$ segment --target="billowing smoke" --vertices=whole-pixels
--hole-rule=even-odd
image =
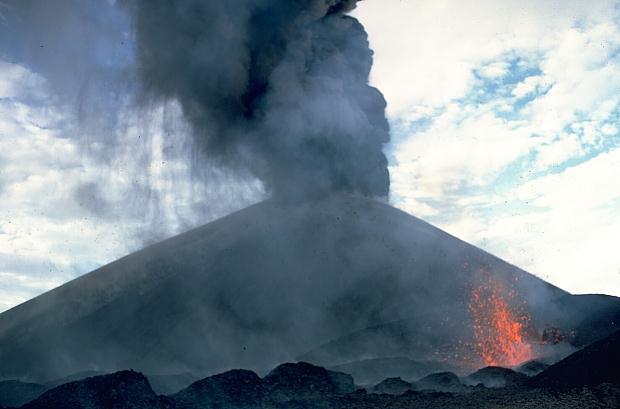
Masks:
[[[126,0],[125,5],[130,11],[135,32],[138,74],[147,97],[177,100],[192,127],[197,146],[223,166],[251,170],[275,196],[296,198],[336,191],[353,192],[369,196],[386,196],[389,189],[387,161],[381,149],[389,139],[389,128],[384,113],[386,104],[381,92],[367,84],[373,57],[364,28],[356,19],[344,14],[355,7],[356,0]]]

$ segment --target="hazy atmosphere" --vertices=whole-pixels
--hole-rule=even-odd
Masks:
[[[36,7],[38,1],[0,1],[0,312],[139,248],[230,213],[275,194],[294,198],[315,190],[343,190],[379,197],[570,292],[620,295],[620,183],[620,2],[494,1],[489,2],[365,0],[352,13],[364,26],[375,54],[370,83],[384,94],[392,139],[382,118],[383,101],[379,93],[365,85],[364,71],[345,80],[351,101],[327,80],[303,91],[306,105],[295,108],[296,74],[299,70],[298,53],[312,53],[314,73],[320,77],[327,68],[321,64],[344,39],[327,35],[318,51],[301,43],[294,51],[277,49],[278,40],[264,53],[288,62],[276,73],[286,86],[268,87],[269,61],[240,60],[238,67],[220,67],[217,53],[235,53],[213,45],[213,60],[199,61],[216,71],[210,79],[183,62],[183,36],[166,24],[166,38],[176,38],[180,58],[150,53],[145,34],[169,14],[167,10],[140,9],[149,2],[85,1],[50,2],[48,7]],[[221,101],[238,85],[222,83],[216,69],[250,72],[258,85],[252,92]],[[270,116],[285,117],[288,135],[311,129],[312,155],[307,157],[308,146],[274,132]],[[306,124],[325,124],[325,130],[343,127],[358,139],[334,146],[321,139],[322,131]],[[352,157],[365,157],[318,173],[312,165],[348,148]],[[211,106],[202,108],[218,121],[190,116],[197,91],[209,94]],[[330,61],[328,77],[343,77],[351,72],[346,60]],[[351,107],[345,121],[322,104],[326,100]],[[370,57],[362,46],[349,58],[370,70]],[[208,126],[227,139],[196,139],[196,130]],[[360,33],[355,26],[329,29]],[[264,35],[277,40],[283,34],[275,31]],[[227,107],[226,117],[216,109],[220,103]],[[187,69],[179,78],[169,73]],[[132,32],[130,17],[139,23]],[[223,17],[230,10],[216,7]]]

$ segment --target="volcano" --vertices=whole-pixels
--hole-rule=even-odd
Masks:
[[[476,347],[468,348],[468,342],[475,342],[474,321],[470,314],[471,291],[483,276],[490,274],[517,294],[529,317],[527,334],[532,344],[545,346],[545,334],[559,334],[553,344],[578,347],[613,333],[620,322],[620,300],[610,296],[574,296],[522,270],[382,202],[356,196],[339,194],[303,203],[289,203],[271,199],[149,247],[118,260],[22,304],[0,315],[0,378],[45,381],[83,371],[109,372],[130,368],[150,374],[192,373],[204,376],[234,368],[246,368],[261,372],[282,362],[300,359],[328,366],[399,357],[415,362],[434,362],[434,371],[443,362],[457,368],[477,363]]]

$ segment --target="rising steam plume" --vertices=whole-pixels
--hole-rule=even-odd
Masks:
[[[338,191],[377,197],[386,196],[389,190],[388,164],[381,147],[389,141],[389,127],[385,115],[385,100],[378,90],[367,84],[372,62],[372,55],[364,28],[356,19],[345,14],[355,7],[357,0],[126,0],[124,4],[130,12],[135,33],[138,75],[146,95],[151,98],[177,100],[191,125],[197,145],[211,159],[222,165],[248,170],[255,174],[276,197],[297,198]]]

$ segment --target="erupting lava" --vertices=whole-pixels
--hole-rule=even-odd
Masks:
[[[472,289],[469,305],[469,310],[474,323],[474,336],[475,340],[474,347],[483,361],[488,366],[515,366],[533,358],[532,346],[526,339],[526,332],[529,322],[529,315],[525,313],[522,305],[515,298],[515,290],[507,290],[497,278],[487,272],[477,286]]]

